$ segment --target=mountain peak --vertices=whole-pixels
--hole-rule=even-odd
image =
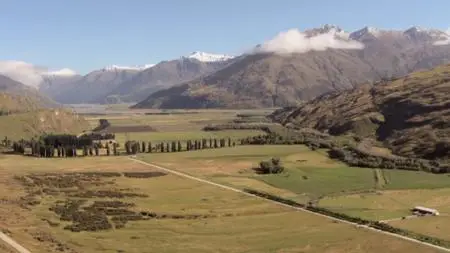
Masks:
[[[380,32],[381,32],[380,29],[374,27],[366,26],[361,29],[351,33],[349,37],[351,39],[357,40],[365,36],[371,36],[375,37],[379,36]]]
[[[225,61],[234,58],[233,56],[220,54],[214,54],[197,51],[195,51],[186,57],[185,58],[195,59],[202,62],[214,62]]]
[[[421,32],[426,31],[429,29],[425,29],[419,26],[413,26],[405,30],[405,33],[410,33]]]
[[[331,24],[326,24],[322,26],[319,28],[325,31],[329,31],[328,32],[333,30],[339,32],[343,31],[344,30],[337,25]]]

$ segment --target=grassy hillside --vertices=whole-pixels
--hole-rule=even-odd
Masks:
[[[87,121],[85,121],[83,117],[76,115],[69,111],[61,109],[56,109],[52,110],[41,110],[18,113],[16,113],[4,116],[0,116],[0,136],[6,136],[10,139],[30,138],[45,133],[79,133],[84,130],[89,128]]]
[[[413,157],[436,158],[450,158],[450,65],[444,65],[428,71],[417,72],[395,80],[377,83],[374,87],[362,87],[351,91],[331,94],[320,97],[299,107],[276,111],[272,116],[273,119],[287,125],[295,127],[304,127],[313,128],[336,135],[349,134],[349,133],[364,137],[373,137],[385,143],[396,154]]]
[[[42,95],[37,91],[7,77],[0,75],[0,137],[6,136],[10,139],[28,138],[45,133],[78,133],[88,128],[88,123],[82,117],[75,115],[71,112],[63,109],[53,101]]]
[[[39,107],[38,103],[32,98],[31,97],[21,96],[5,93],[0,92],[0,115],[4,115],[14,113],[21,112],[25,112],[38,109]]]

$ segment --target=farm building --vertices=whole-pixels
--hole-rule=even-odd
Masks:
[[[418,206],[416,206],[411,210],[414,214],[419,215],[431,215],[438,216],[439,214],[439,212],[437,210],[429,208]]]

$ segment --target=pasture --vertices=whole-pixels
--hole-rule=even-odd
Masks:
[[[306,250],[310,252],[380,252],[389,244],[389,252],[438,252],[433,249],[395,238],[332,221],[321,217],[279,206],[272,203],[173,175],[152,174],[158,170],[133,162],[124,157],[89,158],[63,159],[42,159],[8,156],[3,158],[0,170],[0,179],[6,190],[0,193],[5,205],[0,206],[2,226],[8,227],[11,236],[33,252],[211,252],[296,252]],[[106,218],[94,212],[99,206],[108,209]],[[82,212],[84,219],[80,220],[71,214]],[[14,179],[13,175],[22,176],[21,180]],[[21,203],[30,209],[20,208]],[[77,206],[76,201],[83,201]]]
[[[131,161],[127,156],[109,156],[49,159],[0,154],[0,200],[0,228],[7,228],[10,235],[33,252],[246,252],[384,252],[388,248],[389,252],[438,252],[427,247],[356,227],[334,222],[325,218],[279,206],[269,202],[170,174],[165,174],[155,168]],[[250,145],[183,152],[138,154],[138,159],[239,189],[252,189],[266,192],[303,203],[313,202],[318,206],[359,217],[377,220],[395,219],[407,215],[413,205],[423,205],[436,208],[444,214],[448,212],[450,182],[448,176],[406,171],[353,168],[328,158],[324,149],[312,150],[302,145]],[[228,137],[235,141],[246,137],[265,134],[257,130],[244,130],[202,131],[203,127],[210,124],[224,124],[243,119],[256,122],[268,111],[206,110],[175,110],[171,111],[141,110],[130,111],[119,106],[105,109],[103,114],[86,116],[92,129],[100,119],[108,119],[111,125],[123,129],[153,129],[148,131],[126,131],[116,133],[116,139],[121,145],[127,140],[154,142],[181,141]],[[392,225],[448,240],[448,216],[389,221]],[[274,157],[280,157],[286,171],[280,174],[261,175],[252,170],[262,161]],[[256,117],[237,117],[246,113]]]

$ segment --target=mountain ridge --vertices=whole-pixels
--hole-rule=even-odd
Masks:
[[[293,128],[311,128],[334,135],[355,135],[361,138],[374,138],[382,142],[396,154],[402,156],[431,159],[446,159],[450,161],[450,96],[450,64],[439,66],[430,70],[414,72],[401,78],[382,81],[373,86],[362,86],[351,90],[327,94],[305,103],[299,106],[278,110],[269,117],[274,121]]]
[[[239,108],[255,108],[294,105],[300,101],[306,101],[327,92],[349,89],[364,83],[372,83],[386,78],[399,77],[420,69],[428,69],[438,65],[450,62],[450,46],[445,45],[439,46],[434,44],[450,35],[442,31],[437,32],[433,28],[428,30],[413,28],[402,31],[394,31],[384,32],[380,30],[366,29],[359,31],[356,42],[364,44],[362,48],[355,43],[347,44],[348,40],[343,36],[336,36],[337,33],[342,35],[342,30],[334,26],[325,26],[322,30],[311,31],[312,36],[294,30],[290,30],[259,46],[257,51],[246,55],[224,68],[205,76],[169,89],[153,93],[146,99],[137,104],[132,108],[205,108],[216,107]],[[183,105],[179,103],[179,99],[188,102]]]

